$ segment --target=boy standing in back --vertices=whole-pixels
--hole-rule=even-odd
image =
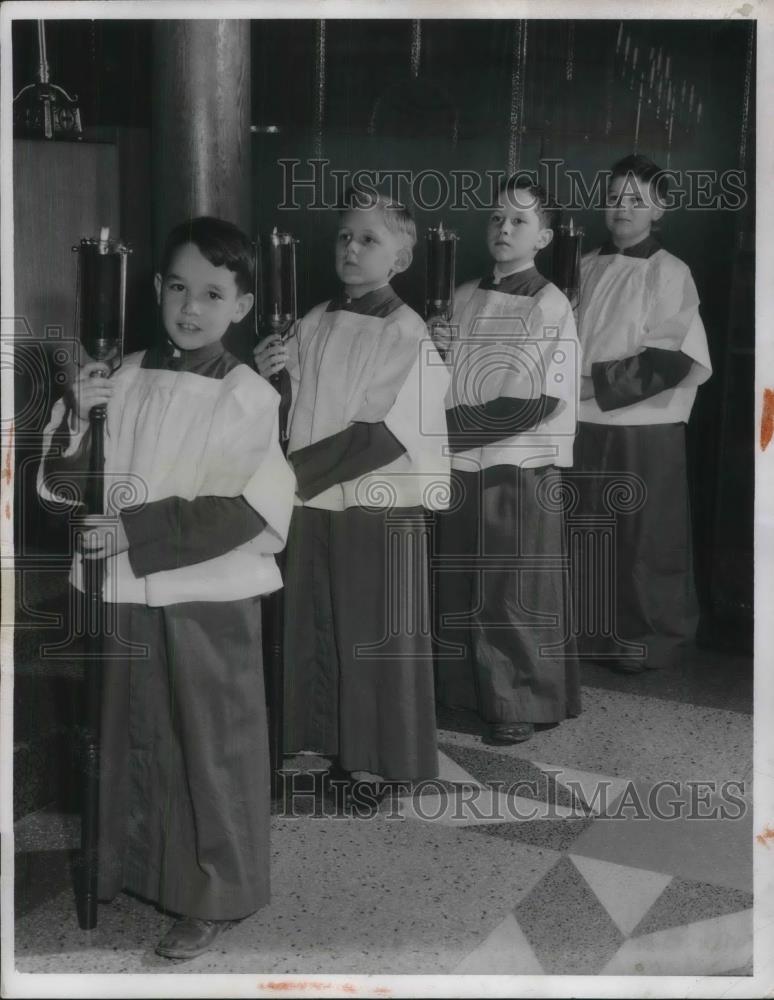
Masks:
[[[375,800],[385,793],[387,782],[431,778],[438,772],[426,542],[426,512],[448,501],[449,460],[445,455],[444,398],[450,379],[421,318],[396,295],[389,280],[409,267],[417,233],[409,210],[386,197],[353,192],[340,216],[334,263],[342,287],[333,299],[319,304],[300,320],[290,341],[268,338],[255,350],[258,369],[267,378],[287,364],[293,393],[289,422],[289,458],[299,482],[287,553],[285,600],[285,752],[315,751],[329,757]]]
[[[556,723],[580,712],[579,674],[569,633],[562,515],[556,468],[570,466],[575,428],[577,341],[571,307],[565,296],[536,270],[533,257],[552,240],[545,193],[540,186],[506,183],[487,225],[487,245],[494,264],[488,276],[462,285],[455,296],[451,346],[446,358],[451,370],[447,421],[453,480],[451,509],[438,515],[437,549],[440,568],[437,591],[438,699],[443,706],[474,709],[489,726],[490,742],[509,744],[530,739],[537,724]]]
[[[615,608],[592,608],[597,622],[607,616],[613,623],[612,635],[599,634],[595,623],[578,622],[579,651],[590,658],[596,657],[621,672],[634,673],[675,663],[686,643],[694,637],[698,618],[692,568],[685,433],[698,386],[709,378],[712,369],[695,285],[688,266],[663,248],[650,230],[663,215],[668,179],[650,159],[632,154],[612,167],[605,218],[611,241],[582,258],[579,334],[583,353],[583,375],[574,466],[584,475],[577,480],[583,513],[602,511],[605,491],[619,473],[638,477],[643,497],[638,510],[617,516],[613,574],[604,589],[615,598]]]

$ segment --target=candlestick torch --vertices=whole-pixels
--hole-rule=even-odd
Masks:
[[[426,233],[426,272],[425,317],[432,332],[434,326],[442,326],[449,323],[453,315],[454,300],[457,236],[455,232],[444,227],[442,221],[437,228],[431,226]],[[446,351],[439,346],[439,350],[443,355]]]
[[[81,849],[78,864],[79,923],[83,930],[93,929],[97,922],[98,834],[100,751],[101,678],[104,654],[105,612],[103,591],[105,576],[104,558],[83,559],[86,602],[84,648],[84,696],[81,738]],[[76,325],[84,351],[103,366],[95,374],[109,376],[121,365],[123,357],[128,247],[119,241],[110,239],[109,229],[103,226],[98,239],[84,238],[73,250],[78,253]],[[87,515],[104,515],[104,447],[107,406],[99,404],[90,411],[90,458],[85,500]],[[85,538],[81,551],[89,552]]]
[[[257,245],[256,276],[256,333],[259,341],[275,334],[285,340],[292,336],[297,315],[297,292],[296,247],[298,243],[290,233],[281,233],[274,227],[264,249],[259,241]],[[267,627],[264,632],[267,669],[265,677],[269,727],[269,743],[272,797],[276,799],[280,796],[280,774],[283,756],[284,700],[283,643],[284,613],[282,590],[264,598]],[[291,383],[288,371],[284,368],[278,373],[270,377],[270,382],[280,395],[279,418],[279,435],[282,449],[286,454],[288,445],[288,417],[292,399]]]

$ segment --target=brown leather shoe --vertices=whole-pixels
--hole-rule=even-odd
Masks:
[[[175,922],[156,947],[155,952],[162,957],[173,959],[191,959],[205,953],[221,933],[233,926],[236,921],[226,920],[215,921],[189,917],[184,917]]]
[[[491,726],[490,733],[490,738],[493,743],[505,745],[515,744],[523,742],[529,739],[534,735],[535,727],[533,723],[527,722],[517,722],[513,723],[495,724]]]

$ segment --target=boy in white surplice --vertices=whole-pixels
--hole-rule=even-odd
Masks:
[[[48,497],[62,498],[63,484],[85,484],[90,438],[88,416],[92,406],[107,403],[105,481],[112,484],[125,480],[129,488],[105,491],[117,507],[117,527],[92,527],[106,557],[105,600],[115,602],[117,627],[107,644],[103,673],[99,897],[105,901],[126,888],[180,917],[156,948],[166,958],[191,958],[207,949],[221,931],[265,904],[269,897],[269,818],[268,751],[261,661],[260,596],[282,586],[274,555],[285,545],[295,481],[277,442],[278,397],[255,372],[225,351],[220,338],[252,308],[253,250],[247,237],[229,222],[203,217],[180,225],[170,234],[155,282],[166,338],[163,344],[132,355],[107,379],[95,363],[85,365],[68,396],[54,404],[38,486]],[[127,656],[127,643],[148,645],[145,658]],[[82,557],[74,560],[72,583],[82,590]]]
[[[558,469],[571,465],[577,400],[577,337],[570,305],[565,296],[536,270],[534,257],[553,238],[544,189],[515,179],[504,184],[487,226],[487,243],[493,267],[484,278],[465,283],[457,290],[451,327],[455,334],[446,358],[452,372],[447,414],[455,502],[437,518],[438,582],[436,596],[438,651],[438,700],[443,706],[475,710],[488,726],[487,739],[498,744],[514,744],[532,738],[536,724],[554,724],[580,713],[579,673],[570,631],[561,503],[557,503]]]
[[[448,502],[449,459],[444,455],[446,440],[444,401],[449,375],[419,316],[396,296],[389,279],[409,266],[417,231],[408,210],[380,195],[369,199],[360,191],[341,215],[336,247],[336,269],[343,286],[336,298],[313,308],[299,323],[287,344],[270,337],[255,351],[259,371],[267,377],[287,365],[294,391],[289,426],[289,456],[299,484],[288,545],[285,598],[285,752],[316,751],[328,757],[376,797],[384,793],[385,781],[430,778],[438,773],[427,572],[427,512]]]
[[[698,609],[694,588],[685,432],[698,387],[710,377],[712,369],[697,290],[688,265],[663,247],[650,230],[663,217],[668,191],[668,174],[646,157],[634,153],[617,162],[611,170],[605,219],[611,239],[582,258],[579,333],[584,358],[578,431],[574,455],[580,501],[578,512],[583,517],[606,513],[606,496],[616,483],[636,484],[642,499],[617,517],[614,556],[603,589],[608,601],[594,610],[596,622],[608,620],[608,629],[578,628],[579,652],[588,659],[599,659],[619,672],[634,673],[677,664],[697,631]],[[579,569],[577,586],[581,591],[600,587]]]

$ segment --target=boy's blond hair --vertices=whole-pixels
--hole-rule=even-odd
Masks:
[[[414,247],[417,241],[416,223],[408,207],[386,194],[378,192],[374,189],[362,189],[355,187],[349,187],[344,196],[343,203],[339,209],[340,216],[353,209],[364,210],[375,208],[380,208],[387,230],[403,238],[404,243],[410,248]]]

